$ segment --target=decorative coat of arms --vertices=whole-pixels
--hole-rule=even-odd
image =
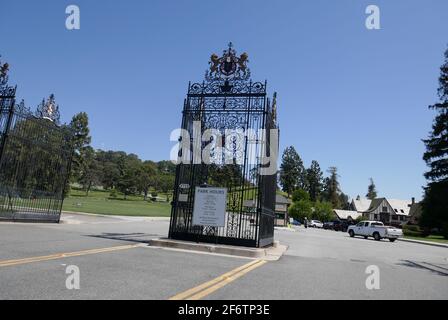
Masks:
[[[229,43],[228,49],[224,50],[222,55],[220,58],[217,54],[212,54],[209,64],[210,64],[210,68],[206,74],[206,80],[210,81],[223,80],[227,81],[238,80],[248,80],[250,77],[250,70],[247,66],[248,61],[248,53],[243,53],[239,57],[233,47],[232,43]]]

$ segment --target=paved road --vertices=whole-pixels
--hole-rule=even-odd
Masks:
[[[276,238],[289,246],[289,251],[277,262],[255,263],[250,259],[150,248],[145,245],[133,246],[153,238],[167,236],[168,221],[139,218],[99,217],[70,214],[64,216],[65,224],[56,225],[0,223],[0,299],[167,299],[207,282],[221,281],[199,295],[203,299],[434,299],[448,299],[448,249],[404,242],[388,242],[349,238],[346,234],[329,231],[299,228],[296,232],[276,230]],[[81,274],[81,290],[67,290],[65,284],[67,276],[65,272],[66,265],[77,265]],[[380,290],[367,290],[365,284],[367,276],[366,267],[370,265],[377,265],[380,271]],[[91,250],[118,247],[112,251]],[[54,254],[74,253],[63,258]],[[232,277],[219,277],[231,271]],[[242,271],[239,267],[253,264]],[[16,260],[14,259],[35,258],[30,260]]]

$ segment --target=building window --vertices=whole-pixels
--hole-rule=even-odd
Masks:
[[[392,220],[398,220],[398,217],[395,215],[393,215],[392,218]]]
[[[404,221],[405,219],[405,217],[404,216],[400,216],[400,221]]]
[[[387,213],[388,211],[387,205],[386,207],[385,205],[382,209],[382,213],[383,212]]]
[[[374,214],[374,220],[378,220],[378,214]]]

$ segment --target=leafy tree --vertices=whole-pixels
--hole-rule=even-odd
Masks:
[[[313,207],[311,201],[307,200],[300,200],[297,202],[293,202],[293,204],[289,207],[288,211],[290,216],[297,220],[302,221],[303,221],[305,217],[310,218],[313,212]]]
[[[294,191],[292,195],[292,201],[294,202],[298,202],[302,200],[309,201],[310,201],[310,195],[305,190],[301,189],[298,189]]]
[[[157,174],[157,166],[154,162],[150,161],[144,161],[140,166],[138,178],[138,190],[144,193],[144,198],[145,202],[147,199],[150,187],[152,186],[154,187],[156,183],[154,178]]]
[[[131,194],[135,194],[138,189],[138,177],[140,166],[140,161],[136,155],[131,154],[126,156],[121,164],[120,173],[120,177],[117,185],[117,189],[124,194],[124,198],[127,199],[127,196]]]
[[[167,201],[169,201],[169,192],[174,190],[174,182],[175,178],[173,175],[165,174],[160,176],[159,185],[160,189],[163,193],[167,194]]]
[[[328,202],[324,202],[316,201],[314,205],[314,211],[312,215],[313,218],[323,222],[330,221],[334,219],[333,209],[332,208],[332,204]]]
[[[120,179],[124,161],[127,155],[123,152],[110,151],[106,151],[98,150],[96,156],[102,170],[102,184],[105,189],[115,189]]]
[[[323,185],[323,174],[317,161],[313,160],[311,164],[310,168],[307,169],[306,173],[307,187],[311,200],[314,202],[318,199],[322,191]]]
[[[445,53],[445,61],[441,68],[441,73],[439,79],[439,85],[438,94],[441,101],[429,107],[430,109],[435,111],[436,115],[432,127],[432,131],[427,139],[423,140],[426,148],[423,158],[429,167],[429,171],[425,173],[425,178],[429,181],[425,189],[425,194],[422,206],[422,214],[421,223],[422,227],[429,229],[435,227],[441,227],[444,235],[448,240],[448,143],[448,48]]]
[[[368,199],[373,200],[376,198],[377,198],[377,194],[376,187],[372,178],[370,178],[370,183],[368,187],[368,192],[366,196]]]
[[[82,186],[85,191],[87,196],[88,196],[92,186],[95,185],[99,185],[101,182],[101,170],[98,162],[95,156],[95,152],[93,148],[89,147],[83,148],[81,153],[82,157],[81,168],[80,166],[79,177],[78,181]]]
[[[282,163],[280,167],[280,182],[283,191],[287,193],[289,198],[295,189],[300,188],[304,189],[306,185],[305,173],[305,169],[302,161],[300,157],[294,148],[295,147],[289,146],[284,152],[282,158]]]

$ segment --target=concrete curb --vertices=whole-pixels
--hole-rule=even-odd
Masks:
[[[168,239],[164,238],[160,238],[158,239],[153,239],[149,241],[149,245],[153,247],[191,251],[202,252],[234,256],[273,261],[278,260],[286,251],[289,248],[276,242],[273,247],[265,248],[253,248],[223,245],[219,245],[204,243],[198,243]]]
[[[397,239],[400,241],[414,243],[425,245],[440,247],[444,248],[448,248],[448,245],[446,244],[434,242],[426,241],[415,240],[413,239],[399,238],[401,239]]]
[[[97,214],[81,212],[66,211],[62,211],[62,214],[68,215],[72,214],[88,216],[97,217],[113,218],[120,219],[128,219],[130,220],[134,218],[135,220],[142,219],[140,220],[153,221],[169,221],[171,217],[159,217],[139,216],[133,216],[113,215]]]
[[[293,228],[283,227],[274,227],[274,230],[280,231],[293,232],[297,232],[297,230]]]

